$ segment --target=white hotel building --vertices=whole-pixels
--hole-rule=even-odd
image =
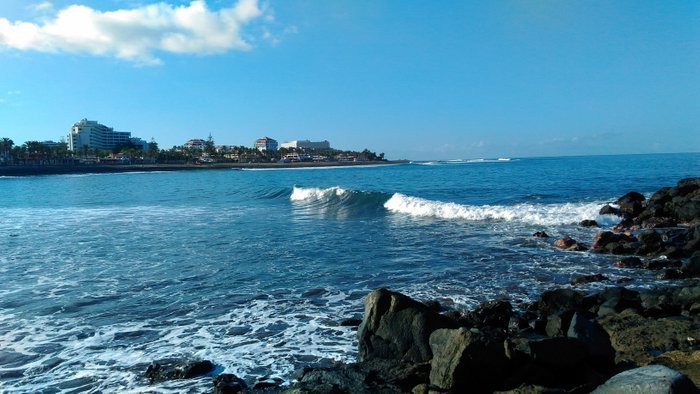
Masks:
[[[330,143],[326,140],[318,142],[314,142],[307,140],[295,140],[282,143],[280,147],[290,149],[288,148],[303,149],[330,149]]]
[[[91,121],[86,119],[82,119],[74,124],[71,129],[68,136],[68,149],[72,151],[80,151],[84,145],[91,149],[110,150],[123,145],[131,144],[139,146],[146,150],[149,144],[139,138],[131,137],[131,132],[125,132],[115,131],[111,128],[101,124],[96,121]]]

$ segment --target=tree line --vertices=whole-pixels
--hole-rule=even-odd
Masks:
[[[383,152],[378,154],[367,149],[360,151],[329,149],[280,148],[279,150],[259,150],[255,148],[243,146],[216,146],[211,136],[205,142],[203,149],[183,146],[174,146],[169,149],[160,149],[156,141],[152,139],[148,144],[148,148],[144,151],[141,146],[128,143],[109,150],[103,150],[90,148],[86,145],[76,151],[68,150],[68,144],[64,141],[48,145],[38,141],[27,141],[20,145],[16,145],[13,140],[6,138],[0,138],[0,165],[20,165],[39,164],[52,165],[74,163],[83,159],[103,160],[116,157],[123,158],[132,163],[141,163],[145,162],[169,164],[188,164],[218,162],[273,162],[282,160],[292,153],[302,161],[318,160],[322,157],[324,161],[346,160],[369,161],[381,161],[385,160]]]

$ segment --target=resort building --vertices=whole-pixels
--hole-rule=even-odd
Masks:
[[[267,137],[262,137],[264,138],[260,138],[255,141],[255,148],[256,148],[261,151],[266,150],[276,151],[278,147],[278,142],[275,140],[271,138]]]
[[[326,140],[318,142],[314,142],[307,140],[295,140],[291,141],[285,142],[281,145],[281,148],[285,148],[290,149],[290,148],[299,149],[330,149],[330,143]]]
[[[197,149],[204,150],[206,146],[206,141],[202,139],[192,139],[187,141],[184,145],[184,147]]]
[[[144,150],[148,149],[148,144],[139,138],[131,137],[131,132],[125,132],[115,131],[111,128],[101,124],[96,121],[91,121],[86,119],[82,119],[74,124],[69,133],[67,140],[69,150],[74,151],[80,151],[85,145],[89,149],[109,150],[127,145],[134,145],[139,146]]]

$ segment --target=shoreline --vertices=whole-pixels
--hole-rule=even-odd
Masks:
[[[144,164],[122,165],[30,165],[0,166],[0,176],[11,177],[48,175],[91,174],[145,172],[160,172],[206,170],[239,169],[286,169],[369,166],[405,164],[410,161],[404,160],[389,161],[343,162],[311,162],[289,163],[217,163],[204,165],[200,164]]]

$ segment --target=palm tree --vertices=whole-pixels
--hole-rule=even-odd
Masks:
[[[7,138],[3,138],[1,139],[0,140],[0,157],[1,155],[4,160],[9,160],[10,158],[10,153],[14,144],[14,143],[11,139]]]

